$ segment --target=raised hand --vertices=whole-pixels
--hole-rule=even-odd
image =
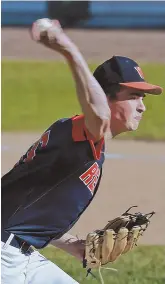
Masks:
[[[32,39],[35,41],[40,43],[62,54],[63,55],[68,55],[68,54],[70,50],[71,49],[76,47],[72,41],[70,39],[65,33],[60,24],[58,20],[51,20],[47,18],[36,20],[33,24],[30,31]]]

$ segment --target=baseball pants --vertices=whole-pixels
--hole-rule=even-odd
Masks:
[[[5,246],[5,243],[1,242],[1,283],[4,284],[79,284],[56,265],[47,259],[37,251],[30,249],[30,251],[25,254],[21,253],[19,249],[14,247],[10,245]]]

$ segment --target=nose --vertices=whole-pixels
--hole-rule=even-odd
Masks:
[[[145,110],[146,112],[146,107],[145,106],[142,98],[139,98],[138,111],[138,112],[143,113]]]

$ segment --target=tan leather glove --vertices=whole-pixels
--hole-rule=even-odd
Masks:
[[[93,232],[88,234],[86,238],[84,260],[84,265],[87,269],[98,268],[110,262],[114,262],[120,255],[128,252],[133,249],[136,244],[143,233],[147,228],[150,222],[150,218],[152,217],[155,212],[147,213],[149,214],[144,214],[140,212],[132,214],[128,211],[133,207],[138,207],[136,206],[132,206],[124,213],[120,216],[108,222],[105,227],[101,230],[97,230]]]

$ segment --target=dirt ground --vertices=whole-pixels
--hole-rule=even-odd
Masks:
[[[165,198],[165,176],[164,172],[165,168],[165,158],[164,143],[141,142],[129,141],[107,141],[106,154],[106,158],[103,177],[99,191],[91,205],[80,219],[71,232],[82,238],[89,230],[98,228],[103,226],[105,222],[126,210],[130,205],[139,205],[138,210],[147,212],[155,210],[157,214],[153,218],[152,223],[142,239],[140,243],[151,244],[165,244],[165,227],[161,226],[164,222],[165,210],[164,202]],[[105,31],[77,30],[67,30],[68,35],[76,42],[87,60],[101,62],[115,54],[128,56],[141,62],[165,62],[165,39],[163,31],[113,31],[109,30]],[[56,60],[62,59],[62,57],[32,42],[27,29],[20,29],[2,28],[2,58],[15,59],[31,59]],[[7,172],[32,143],[39,137],[41,133],[2,133],[2,175]]]
[[[114,30],[81,30],[83,29],[75,30],[67,29],[66,32],[70,37],[78,46],[86,59],[90,61],[101,62],[114,55],[118,55],[127,56],[139,61],[146,62],[165,62],[165,40],[164,31],[136,31]],[[51,60],[62,59],[61,56],[32,41],[28,29],[2,28],[2,57],[5,57],[9,59],[34,59]]]

